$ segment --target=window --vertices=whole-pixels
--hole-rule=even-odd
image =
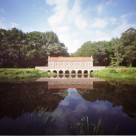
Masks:
[[[76,64],[74,63],[76,62],[72,62],[72,65]]]

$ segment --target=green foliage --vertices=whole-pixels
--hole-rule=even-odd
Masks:
[[[132,28],[129,28],[128,30],[123,33],[121,37],[122,45],[124,48],[124,58],[129,66],[132,66],[134,61],[136,60],[136,29]]]
[[[51,75],[53,73],[49,74],[47,73],[49,72],[36,70],[32,68],[26,69],[21,69],[7,68],[2,68],[4,69],[0,69],[0,77],[1,81],[3,78],[4,80],[7,79],[19,79],[17,80],[22,79],[33,78],[46,77]]]
[[[108,66],[110,63],[110,56],[112,53],[111,46],[111,42],[101,41],[97,42],[93,42],[93,43],[90,41],[89,41],[85,43],[81,46],[82,47],[78,49],[76,53],[75,51],[74,55],[73,53],[72,56],[93,56],[94,60],[94,65],[98,66],[102,66],[103,65]]]
[[[95,71],[91,74],[96,77],[100,77],[108,79],[118,79],[125,80],[123,79],[128,80],[135,80],[136,82],[136,68],[107,68],[99,71]]]
[[[57,36],[54,32],[39,32],[35,31],[33,32],[25,33],[20,30],[16,29],[18,28],[13,28],[10,30],[0,29],[0,67],[15,67],[13,68],[20,67],[34,67],[38,65],[41,66],[46,65],[47,61],[48,55],[53,56],[69,56],[67,49],[64,44],[59,42],[59,40]]]
[[[76,129],[77,133],[77,134],[82,135],[97,135],[101,133],[100,124],[101,126],[101,120],[99,120],[97,124],[93,124],[91,123],[90,125],[89,120],[89,119],[86,115],[85,117],[82,117],[79,122],[75,123],[71,128],[72,128]]]
[[[120,38],[113,38],[112,40],[108,41],[91,42],[91,41],[86,42],[74,53],[70,55],[72,56],[93,56],[94,60],[94,65],[97,66],[108,66],[110,65],[114,67],[117,66],[136,66],[136,29],[132,28],[129,28],[128,30],[123,33],[122,34]]]

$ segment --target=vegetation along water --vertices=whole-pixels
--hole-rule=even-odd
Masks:
[[[50,73],[46,71],[35,70],[34,68],[30,68],[24,69],[26,68],[21,69],[15,68],[1,68],[0,71],[0,78],[1,82],[3,79],[3,81],[8,80],[23,80],[23,79],[27,80],[31,81],[29,80],[36,79],[42,77],[49,77],[54,75],[55,77],[55,73]],[[123,80],[134,81],[132,82],[136,81],[136,68],[105,68],[105,69],[98,71],[93,71],[91,74],[90,72],[91,76],[103,78],[109,80]]]

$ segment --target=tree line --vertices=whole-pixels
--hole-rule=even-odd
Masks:
[[[0,29],[0,67],[29,67],[42,66],[47,64],[47,60],[49,55],[52,56],[69,56],[69,54],[67,51],[67,49],[64,44],[60,42],[57,35],[53,32],[39,32],[35,31],[27,33],[24,33],[23,31],[16,28],[9,29],[11,30]]]
[[[23,31],[16,28],[9,29],[11,30],[0,29],[0,67],[28,67],[43,66],[47,64],[47,60],[49,55],[52,56],[69,56],[67,49],[64,44],[60,42],[57,35],[53,32],[39,32],[35,31],[27,33],[24,33]],[[89,41],[84,43],[76,52],[71,54],[71,56],[93,56],[94,60],[94,65],[97,66],[136,66],[136,29],[134,28],[129,28],[129,29],[122,33],[120,38],[114,38],[109,41],[103,41],[93,42]]]
[[[120,38],[114,38],[109,41],[103,41],[93,42],[89,41],[84,43],[76,52],[71,54],[71,56],[93,56],[94,60],[94,65],[97,66],[136,66],[136,29],[134,28],[129,28],[129,29],[122,33]]]

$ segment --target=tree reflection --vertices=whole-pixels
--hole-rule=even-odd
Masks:
[[[55,110],[61,100],[65,98],[63,96],[58,94],[57,91],[58,93],[60,89],[56,89],[54,94],[54,90],[50,89],[48,91],[48,86],[46,82],[35,82],[33,83],[1,83],[0,86],[0,118],[4,116],[10,116],[14,118],[15,118],[26,112],[32,112],[37,111],[40,109],[44,109],[51,112]]]
[[[127,113],[130,117],[136,117],[136,95],[135,90],[136,92],[136,86],[131,84],[132,85],[128,84],[115,83],[101,82],[93,82],[93,89],[78,89],[78,92],[85,100],[90,101],[102,100],[111,102],[113,105],[114,106],[119,105],[117,106],[122,105],[123,107],[123,111]]]

